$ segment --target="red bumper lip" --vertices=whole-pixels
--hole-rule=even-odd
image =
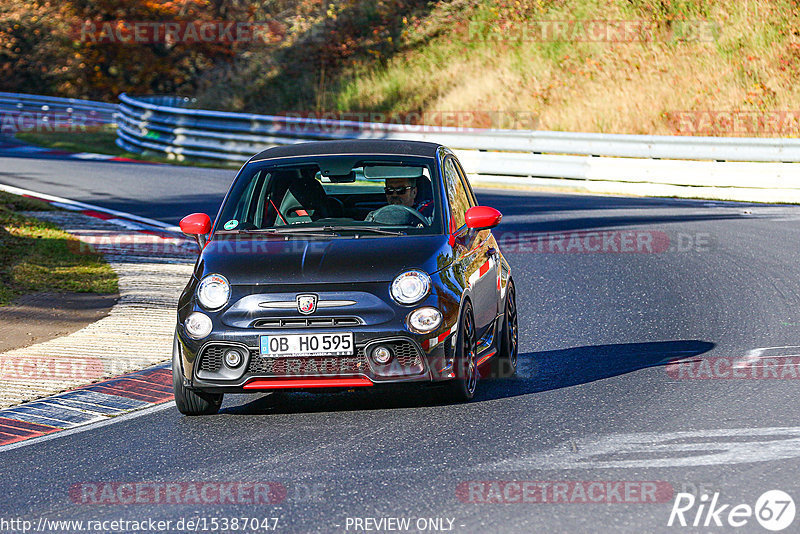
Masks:
[[[253,390],[268,389],[275,389],[296,388],[298,389],[328,387],[366,387],[375,385],[372,381],[365,377],[337,378],[320,378],[310,377],[308,378],[255,378],[250,380],[242,386],[245,389]]]

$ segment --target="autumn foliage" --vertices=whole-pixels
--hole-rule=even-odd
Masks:
[[[401,17],[408,11],[428,3],[420,0],[344,0],[332,3],[321,0],[47,0],[4,0],[0,6],[0,89],[4,90],[114,101],[120,92],[209,95],[204,104],[212,106],[216,94],[224,95],[229,108],[232,89],[242,91],[241,105],[263,100],[265,95],[230,85],[256,78],[279,77],[276,89],[299,101],[312,100],[319,84],[333,78],[342,66],[361,60],[370,61],[391,51]],[[211,27],[224,36],[219,39],[205,40],[196,36]],[[141,29],[142,40],[130,39]],[[178,33],[164,37],[174,27]],[[244,28],[244,38],[236,33]],[[256,23],[255,31],[247,26]],[[159,22],[158,28],[147,26]]]
[[[177,22],[190,23],[225,20],[249,20],[254,10],[245,3],[198,0],[73,0],[53,1],[31,0],[4,0],[0,6],[0,84],[4,90],[108,100],[114,100],[120,92],[155,93],[193,92],[197,78],[204,71],[235,57],[239,47],[238,43],[212,42],[159,41],[146,43],[99,40],[80,30],[84,28],[101,28],[118,25],[127,21]]]
[[[0,0],[0,90],[79,97],[115,101],[120,92],[147,94],[167,93],[193,97],[200,108],[261,113],[375,113],[395,117],[437,117],[443,112],[465,112],[481,117],[531,117],[517,125],[551,130],[666,134],[687,133],[685,124],[701,124],[688,133],[705,132],[706,117],[735,117],[771,123],[795,116],[800,95],[800,0],[498,0]],[[217,23],[238,24],[248,38],[232,38],[228,26],[208,30],[219,39],[197,38]],[[739,130],[725,127],[708,135],[740,135]],[[255,39],[248,24],[256,24],[264,39]],[[138,43],[125,41],[141,29],[143,37]],[[774,134],[786,135],[783,128],[769,127]]]

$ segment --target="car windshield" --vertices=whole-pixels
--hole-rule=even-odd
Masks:
[[[244,168],[235,182],[220,213],[215,230],[220,233],[249,233],[313,235],[413,235],[442,233],[440,190],[435,180],[435,161],[429,158],[409,157],[328,156],[315,158],[297,158],[289,162],[254,162]]]

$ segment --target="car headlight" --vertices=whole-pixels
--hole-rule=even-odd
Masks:
[[[401,274],[394,279],[391,288],[391,294],[395,301],[401,304],[407,305],[416,303],[426,296],[430,290],[431,280],[427,274],[421,271],[412,270]]]
[[[196,294],[199,302],[205,309],[214,310],[221,308],[227,303],[230,296],[230,286],[227,280],[222,276],[218,274],[212,274],[203,278],[198,286]]]
[[[187,318],[185,322],[185,329],[188,336],[194,339],[200,339],[204,338],[210,334],[212,329],[212,320],[206,315],[199,312],[192,312]]]
[[[442,322],[442,313],[437,309],[433,307],[423,307],[415,310],[407,317],[407,325],[412,332],[423,334],[431,332],[440,326]]]

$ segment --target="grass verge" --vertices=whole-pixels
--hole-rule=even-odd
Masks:
[[[104,154],[150,162],[177,165],[228,169],[240,167],[240,163],[228,164],[221,162],[189,161],[181,161],[147,153],[141,154],[128,152],[116,145],[116,128],[112,125],[106,125],[94,130],[89,130],[81,132],[63,131],[41,132],[21,132],[16,134],[16,139],[30,144],[53,149],[71,152],[84,152]]]
[[[50,204],[0,191],[0,306],[8,304],[21,294],[38,291],[63,291],[97,293],[116,293],[118,289],[116,274],[100,255],[80,246],[75,238],[50,223],[22,215],[21,211],[52,211]]]
[[[461,127],[484,127],[488,118],[492,127],[584,132],[677,135],[799,137],[797,105],[800,100],[799,0],[572,0],[447,0],[424,2],[413,0],[343,0],[329,4],[331,11],[301,12],[300,6],[316,2],[286,2],[289,13],[296,4],[297,18],[285,20],[290,31],[279,47],[256,46],[233,65],[226,64],[205,73],[196,96],[201,107],[254,113],[311,112],[368,112],[401,118],[419,116],[422,123],[438,125],[442,111],[465,112]]]

